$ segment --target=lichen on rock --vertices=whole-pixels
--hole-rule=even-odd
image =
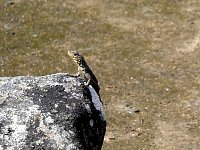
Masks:
[[[73,149],[92,149],[97,150],[101,149],[106,128],[106,121],[101,116],[102,111],[97,110],[92,100],[92,95],[89,90],[84,84],[82,79],[63,73],[44,76],[39,76],[1,77],[0,82],[0,149],[27,149],[25,150],[34,149],[61,149]]]

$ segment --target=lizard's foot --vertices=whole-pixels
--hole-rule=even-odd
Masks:
[[[84,82],[84,84],[86,87],[90,85],[86,82]]]
[[[77,77],[77,75],[75,74],[68,74],[67,72],[67,75],[73,77]]]
[[[80,75],[79,71],[78,73],[75,74],[76,77],[79,77]]]
[[[68,74],[67,72],[67,75],[74,77],[79,77],[81,75],[79,73],[73,74]]]
[[[91,80],[90,79],[86,82],[85,80],[84,84],[85,86],[89,86]]]

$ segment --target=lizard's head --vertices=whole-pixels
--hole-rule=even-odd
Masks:
[[[68,51],[68,54],[78,66],[82,65],[82,62],[84,58],[80,55],[78,51]]]

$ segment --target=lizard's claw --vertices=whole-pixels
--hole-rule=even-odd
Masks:
[[[81,76],[80,75],[80,73],[78,72],[74,75],[77,77]]]

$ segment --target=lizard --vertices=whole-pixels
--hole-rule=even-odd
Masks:
[[[77,51],[68,51],[68,54],[72,59],[74,61],[78,68],[78,72],[76,76],[80,76],[84,81],[85,86],[89,86],[90,85],[94,88],[98,95],[99,95],[99,91],[100,89],[97,78],[95,76],[90,68],[87,64],[83,56]]]

